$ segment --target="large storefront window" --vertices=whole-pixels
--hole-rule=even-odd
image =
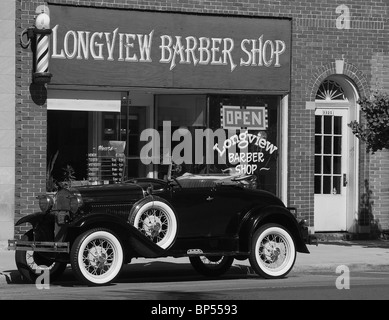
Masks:
[[[216,174],[228,172],[239,174],[253,174],[257,176],[258,187],[277,194],[278,188],[278,148],[280,136],[279,113],[280,97],[259,95],[193,94],[159,94],[151,97],[152,105],[135,105],[127,92],[124,92],[117,112],[101,111],[82,111],[48,110],[48,161],[54,159],[52,176],[55,181],[62,181],[70,178],[80,183],[99,184],[120,182],[137,177],[154,176],[162,179],[167,176],[170,162],[180,165],[181,174],[185,172],[196,174]],[[148,130],[152,133],[146,140],[141,134]],[[151,155],[144,152],[145,146],[154,150]]]
[[[170,161],[180,164],[180,174],[187,172],[195,174],[212,173],[214,174],[233,171],[239,174],[255,174],[258,179],[258,184],[260,188],[276,193],[278,189],[278,151],[280,126],[279,125],[279,111],[280,98],[276,96],[242,95],[159,95],[156,100],[156,107],[158,115],[157,126],[160,137],[169,143],[161,143],[161,159],[165,159],[164,163],[157,166],[158,178],[165,178],[168,169],[166,157],[170,157]],[[224,106],[234,106],[238,118],[240,114],[247,115],[240,128],[224,129],[222,121],[222,111]],[[244,123],[251,121],[250,117],[258,109],[264,110],[264,124],[260,131],[250,126],[245,127]],[[248,143],[237,143],[240,138]],[[251,110],[252,112],[246,114],[244,110]]]
[[[258,118],[250,119],[250,113],[244,113],[243,110],[264,110],[264,127],[259,130],[252,128],[243,126],[239,129],[231,130],[225,130],[226,136],[231,137],[237,136],[241,138],[244,137],[248,144],[243,144],[243,148],[239,148],[239,142],[234,151],[229,153],[226,166],[237,168],[240,173],[255,174],[257,177],[258,187],[276,194],[278,193],[278,178],[279,166],[278,157],[280,141],[280,117],[279,113],[280,97],[276,96],[250,95],[209,95],[209,127],[213,130],[222,127],[222,123],[221,111],[224,106],[233,106],[237,108],[236,118],[243,114],[241,124],[254,122]],[[247,133],[247,135],[240,136],[241,133]],[[240,159],[240,165],[236,162]],[[224,119],[225,123],[229,119]],[[232,138],[232,144],[235,142]],[[241,156],[242,154],[250,156]],[[229,150],[233,150],[232,146]]]
[[[142,145],[139,134],[151,124],[146,123],[148,111],[147,106],[131,106],[127,91],[122,96],[119,112],[101,111],[95,111],[92,106],[91,111],[59,110],[48,110],[48,127],[47,170],[48,192],[54,189],[63,182],[75,184],[95,184],[120,182],[135,177],[146,176],[150,167],[143,164],[140,158],[140,152]],[[62,96],[66,97],[70,95],[67,91]]]

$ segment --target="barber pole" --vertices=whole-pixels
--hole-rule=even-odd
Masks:
[[[48,65],[49,43],[48,36],[44,34],[39,34],[38,33],[36,42],[37,54],[37,59],[36,72],[39,73],[48,72]]]
[[[46,83],[50,81],[51,75],[49,72],[49,36],[52,31],[50,28],[50,18],[48,14],[42,11],[37,17],[35,22],[36,46],[36,69],[34,75],[34,82],[42,83]]]

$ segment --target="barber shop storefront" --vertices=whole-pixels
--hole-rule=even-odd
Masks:
[[[52,34],[50,38],[50,72],[52,76],[47,92],[47,160],[51,170],[48,191],[60,180],[70,180],[74,184],[107,184],[145,176],[164,179],[170,161],[178,165],[181,169],[192,173],[218,173],[234,170],[240,174],[257,174],[258,186],[282,197],[286,192],[285,168],[287,124],[286,109],[290,89],[291,21],[287,19],[234,17],[78,7],[49,5]]]
[[[176,173],[256,175],[257,187],[275,193],[287,206],[296,208],[299,217],[306,219],[312,233],[370,233],[374,230],[388,229],[387,150],[371,155],[366,153],[366,146],[352,133],[349,123],[364,120],[358,100],[369,96],[376,88],[388,91],[387,5],[375,0],[367,17],[363,0],[341,5],[336,0],[297,3],[294,7],[287,1],[260,3],[256,1],[237,1],[226,4],[213,0],[202,3],[154,1],[104,1],[100,2],[51,0],[47,1],[15,1],[16,42],[15,95],[10,89],[7,97],[16,97],[15,108],[8,106],[14,127],[6,130],[10,139],[4,138],[12,151],[0,166],[7,175],[3,189],[7,191],[7,228],[20,218],[37,210],[37,195],[66,186],[113,184],[139,177],[167,178],[173,166]],[[15,226],[16,236],[25,232],[24,226]]]

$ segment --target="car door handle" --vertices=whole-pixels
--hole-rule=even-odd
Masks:
[[[210,196],[209,196],[205,199],[208,201],[212,201],[214,198]]]

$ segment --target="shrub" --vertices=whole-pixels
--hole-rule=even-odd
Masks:
[[[373,154],[377,151],[384,149],[389,149],[389,94],[384,92],[377,91],[370,97],[363,97],[357,102],[361,105],[361,110],[364,116],[365,121],[363,123],[359,123],[356,121],[352,121],[349,126],[357,137],[366,143],[366,151]]]

